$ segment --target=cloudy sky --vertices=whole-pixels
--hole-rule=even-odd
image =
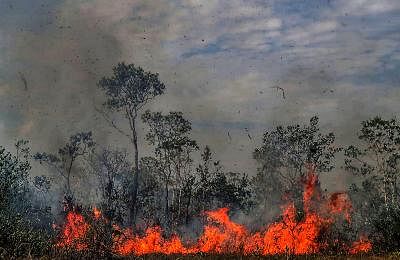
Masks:
[[[137,64],[147,70],[158,72],[168,88],[167,93],[148,107],[153,110],[181,110],[193,123],[193,136],[202,144],[209,144],[228,169],[245,170],[251,174],[256,168],[250,153],[260,142],[262,132],[279,124],[305,122],[313,115],[319,115],[324,131],[332,130],[337,134],[339,143],[348,143],[354,139],[360,121],[374,115],[387,117],[400,116],[400,0],[137,0],[1,0],[0,5],[0,141],[3,146],[10,146],[16,138],[29,138],[34,150],[54,149],[68,136],[78,131],[93,130],[99,143],[106,145],[118,145],[127,141],[106,125],[94,108],[101,105],[103,98],[95,83],[103,76],[110,75],[112,66],[121,61]],[[279,90],[274,85],[285,89],[285,99]]]

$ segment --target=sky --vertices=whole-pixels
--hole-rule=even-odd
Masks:
[[[388,118],[400,116],[400,0],[156,0],[34,0],[1,0],[0,5],[0,144],[9,148],[16,139],[30,139],[33,151],[54,151],[71,135],[77,132],[93,130],[97,143],[103,146],[122,146],[128,142],[111,128],[96,111],[105,99],[96,84],[101,77],[111,75],[112,66],[122,61],[133,63],[158,74],[167,87],[166,94],[146,107],[154,111],[181,111],[193,123],[193,136],[202,146],[209,145],[228,170],[244,171],[253,175],[257,166],[250,153],[260,144],[263,132],[281,124],[306,123],[312,115],[319,115],[323,132],[334,131],[339,145],[356,142],[356,134],[362,120],[378,115]],[[341,187],[346,187],[347,178],[337,170],[330,181]],[[141,139],[142,155],[150,154],[150,149]],[[141,125],[139,133],[143,139],[146,129]],[[285,99],[276,87],[284,89]]]

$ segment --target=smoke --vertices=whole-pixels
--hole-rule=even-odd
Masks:
[[[364,8],[362,13],[345,15],[346,10],[357,10],[356,6],[339,1],[331,5],[325,3],[305,8],[306,15],[292,12],[285,1],[212,1],[206,4],[195,1],[150,1],[126,0],[111,2],[107,0],[89,1],[78,0],[66,1],[57,0],[19,1],[4,0],[0,4],[1,19],[0,32],[0,109],[0,136],[3,144],[9,146],[17,138],[30,139],[33,151],[54,151],[66,141],[69,136],[79,131],[93,131],[96,141],[101,145],[125,146],[126,140],[106,124],[94,107],[100,107],[105,97],[95,85],[100,78],[111,74],[111,68],[119,61],[131,62],[158,73],[167,86],[167,93],[147,108],[154,110],[181,110],[193,124],[193,137],[203,144],[209,144],[228,170],[239,170],[253,174],[257,168],[250,154],[260,143],[262,132],[279,124],[306,122],[312,115],[319,115],[323,130],[336,132],[340,145],[354,142],[360,121],[377,114],[387,117],[397,116],[399,109],[398,101],[400,93],[394,84],[397,65],[388,56],[397,48],[396,34],[389,30],[396,25],[394,21],[388,25],[386,21],[375,22],[365,19],[369,14],[383,15],[387,12],[386,1],[379,7]],[[329,177],[341,189],[347,187],[346,178]],[[141,138],[142,155],[148,154],[151,150]],[[368,26],[375,29],[374,34],[366,29],[365,34],[357,33],[359,29]],[[282,95],[274,86],[278,86],[285,90],[285,99]],[[145,129],[141,124],[139,134],[143,138]]]
[[[24,17],[28,21],[21,21],[15,31],[10,29],[13,43],[7,46],[7,57],[11,62],[5,65],[8,71],[8,81],[2,96],[10,111],[19,114],[8,121],[19,120],[14,127],[8,127],[10,137],[18,136],[30,139],[35,146],[39,144],[41,149],[55,148],[65,142],[65,138],[79,129],[83,130],[98,126],[94,105],[100,97],[96,84],[98,78],[120,59],[121,52],[119,44],[113,35],[99,22],[94,21],[91,17],[86,15],[79,9],[64,2],[48,8],[48,1],[38,1],[42,3],[33,4],[38,10],[32,14],[30,18]],[[9,12],[21,12],[18,5],[10,8]],[[96,134],[106,137],[104,132],[100,126]]]

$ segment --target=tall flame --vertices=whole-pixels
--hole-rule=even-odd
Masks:
[[[59,238],[59,242],[55,245],[59,247],[64,247],[75,248],[79,250],[87,249],[87,244],[83,241],[85,238],[90,227],[90,226],[86,221],[82,214],[74,210],[69,212],[68,212],[66,216],[66,220]]]

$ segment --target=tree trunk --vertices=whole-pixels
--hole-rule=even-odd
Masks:
[[[182,190],[183,189],[179,188],[178,199],[178,208],[177,219],[180,223],[181,211],[181,204]]]
[[[73,197],[71,187],[70,181],[72,168],[74,160],[73,156],[70,161],[70,162],[67,172],[67,185],[66,189],[67,187],[66,195],[72,198]]]
[[[135,125],[133,122],[132,129],[132,137],[134,149],[134,165],[135,163],[134,170],[134,175],[132,191],[131,196],[130,215],[131,219],[131,225],[133,229],[135,229],[136,217],[137,196],[139,185],[139,181],[138,183],[139,177],[139,162],[138,143],[137,134]]]
[[[192,193],[192,189],[190,187],[188,194],[188,198],[186,206],[185,215],[185,224],[188,224],[189,222],[189,210],[191,202]]]
[[[169,210],[169,194],[168,181],[166,181],[165,186],[165,208],[164,212],[165,216],[165,220],[166,228],[169,228],[170,223],[169,219],[170,221]]]

